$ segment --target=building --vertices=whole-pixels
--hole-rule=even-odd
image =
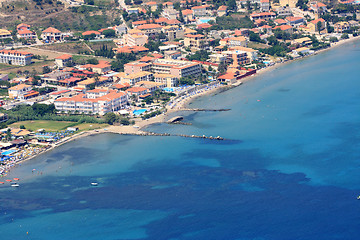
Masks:
[[[293,32],[293,27],[290,25],[280,25],[282,26],[277,26],[273,28],[274,30],[279,29],[282,31],[286,32],[290,34],[294,33]]]
[[[154,59],[152,66],[152,70],[154,73],[169,74],[173,75],[178,78],[190,76],[197,76],[195,75],[201,74],[201,65],[198,63],[196,63],[188,61],[177,60],[167,59],[156,59],[155,61]]]
[[[194,20],[193,10],[187,9],[183,10],[182,9],[182,14],[185,22],[189,22]]]
[[[82,33],[83,38],[87,38],[92,36],[93,34],[94,38],[95,39],[99,39],[101,34],[99,33],[101,32],[96,31],[92,31],[92,30],[90,31],[86,31]]]
[[[254,49],[240,46],[235,46],[237,47],[232,47],[228,50],[232,51],[235,50],[246,52],[247,56],[251,61],[255,61],[258,60],[258,53],[259,51]]]
[[[172,20],[177,18],[179,14],[179,11],[176,10],[172,8],[165,8],[162,13],[163,16],[168,19]]]
[[[126,93],[122,92],[118,92],[114,90],[109,90],[96,89],[85,92],[85,94],[80,94],[73,97],[65,98],[61,98],[57,99],[54,103],[56,110],[60,112],[73,113],[94,114],[98,114],[103,115],[110,112],[118,111],[125,108],[128,103],[128,97]]]
[[[287,16],[285,20],[286,20],[288,25],[290,25],[294,27],[295,26],[304,24],[304,18],[300,17]]]
[[[147,89],[143,87],[133,87],[126,90],[126,92],[130,95],[134,95],[138,97],[142,95],[146,95],[148,93],[148,89]]]
[[[268,12],[270,9],[270,4],[269,0],[260,0],[260,11],[263,12]]]
[[[140,72],[149,71],[151,70],[151,63],[142,62],[138,61],[134,61],[136,62],[132,62],[125,64],[124,65],[124,70],[125,74],[131,74]]]
[[[148,93],[152,93],[157,90],[160,90],[166,87],[166,83],[161,82],[149,81],[139,81],[141,82],[137,82],[135,86],[140,87],[146,88],[148,92]]]
[[[167,26],[163,27],[163,30],[170,42],[176,39],[180,39],[184,38],[184,30],[180,27],[177,25],[169,25],[171,26]]]
[[[227,15],[227,9],[228,7],[224,5],[223,5],[219,7],[217,11],[217,15],[220,17],[226,15]]]
[[[124,22],[123,24],[116,26],[115,27],[115,31],[117,35],[120,35],[127,34],[128,30],[127,26]]]
[[[127,75],[123,76],[121,79],[120,83],[122,84],[126,84],[126,83],[131,85],[131,86],[136,84],[137,82],[144,81],[151,81],[153,78],[153,73],[145,71],[140,72],[134,73]]]
[[[147,35],[133,34],[125,34],[123,38],[123,41],[125,45],[130,46],[144,46],[148,41],[148,37]]]
[[[282,7],[280,7],[275,10],[277,14],[278,17],[284,17],[291,16],[293,15],[291,10],[290,7],[286,6]]]
[[[224,51],[223,54],[225,54],[229,60],[231,59],[233,63],[234,66],[243,65],[247,64],[251,62],[250,58],[248,58],[248,56],[247,52],[239,50],[235,50],[231,51]]]
[[[276,17],[276,14],[272,12],[263,12],[259,13],[254,13],[250,15],[250,19],[253,21],[257,20],[258,19],[268,20],[273,19]]]
[[[137,28],[142,31],[143,31],[145,35],[149,36],[158,35],[162,30],[162,26],[158,24],[144,24],[137,27]]]
[[[59,81],[68,78],[70,78],[70,72],[68,72],[56,70],[56,71],[46,74],[42,77],[41,82],[50,84],[54,84],[57,85]]]
[[[200,50],[204,50],[208,47],[208,43],[204,35],[200,34],[187,34],[186,36],[185,34],[184,45],[184,46],[196,51]]]
[[[325,29],[326,25],[325,20],[321,18],[314,20],[310,22],[309,22],[307,26],[310,32],[316,32],[323,31]],[[319,30],[318,22],[321,22],[320,28]]]
[[[193,11],[193,16],[198,17],[202,17],[207,15],[206,6],[195,6],[190,9]]]
[[[73,63],[72,55],[66,54],[64,54],[60,56],[55,58],[55,63],[58,67],[63,68],[68,66]]]
[[[35,32],[30,30],[30,25],[22,23],[18,25],[17,26],[17,36],[20,40],[20,38],[25,39],[36,39],[37,37],[36,33]]]
[[[0,72],[0,81],[8,81],[9,80],[8,75],[9,74],[1,74]]]
[[[160,83],[165,84],[167,88],[168,87],[174,87],[178,85],[178,80],[179,80],[176,76],[169,74],[163,74],[155,73],[154,76],[154,81]]]
[[[0,50],[0,63],[2,63],[14,65],[20,65],[24,66],[30,64],[32,60],[33,54],[28,52],[22,51],[12,50],[8,50],[2,49],[4,50]]]
[[[155,2],[148,2],[144,4],[149,7],[152,12],[153,10],[153,12],[157,10],[157,3]]]
[[[16,31],[26,30],[30,30],[30,25],[23,23],[19,24],[18,24],[16,28],[18,30]]]
[[[350,24],[347,22],[338,22],[334,24],[334,32],[338,33],[342,33],[346,31],[350,30]]]
[[[286,25],[287,23],[287,21],[283,19],[279,18],[281,19],[275,19],[274,22],[276,25]]]
[[[11,39],[12,38],[11,33],[11,32],[5,29],[0,29],[0,39],[4,39],[9,38]]]
[[[53,28],[54,27],[50,27],[48,28],[42,32],[41,37],[43,41],[47,41],[52,42],[57,41],[61,41],[63,40],[63,36],[62,32],[57,29]]]
[[[229,38],[227,44],[229,47],[233,47],[238,46],[247,47],[247,41],[245,37],[241,36],[237,37],[233,37]]]
[[[32,89],[33,88],[29,85],[24,84],[21,84],[14,86],[8,89],[8,92],[9,98],[15,99],[24,100],[26,95],[30,93],[31,93]]]

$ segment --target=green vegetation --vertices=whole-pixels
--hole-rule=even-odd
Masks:
[[[122,116],[117,115],[114,113],[111,112],[104,115],[105,122],[111,125],[118,124],[127,125],[134,124],[134,121],[130,121],[129,118],[125,117],[120,117]]]
[[[16,128],[24,129],[24,128],[30,131],[35,131],[38,129],[44,129],[47,131],[57,131],[64,130],[69,127],[78,127],[80,131],[92,130],[93,129],[103,128],[108,126],[108,124],[88,123],[78,123],[63,121],[56,121],[40,120],[36,120],[34,121],[23,121],[11,124],[10,126]]]
[[[116,60],[111,62],[111,69],[114,71],[124,71],[124,64],[131,62],[136,60],[136,54],[132,53],[128,54],[124,53],[121,53],[116,55]]]
[[[187,55],[187,57],[186,58],[191,61],[193,60],[206,61],[208,59],[209,59],[210,52],[209,52],[205,50],[201,50],[196,52],[194,53],[196,54],[191,54]]]
[[[103,44],[101,48],[102,49],[97,50],[96,49],[94,53],[96,57],[97,56],[104,56],[104,57],[112,59],[115,55],[114,51],[110,48],[108,50],[108,45]]]
[[[233,30],[241,28],[252,28],[254,27],[254,23],[251,21],[249,17],[244,17],[238,18],[240,17],[236,17],[233,15],[231,16],[227,16],[217,17],[216,20],[216,24],[211,27],[210,30]]]
[[[150,52],[156,51],[160,51],[159,48],[159,46],[163,46],[165,44],[161,43],[163,42],[150,40],[143,46],[147,48],[148,48]]]
[[[157,111],[153,111],[147,114],[144,114],[142,117],[142,119],[147,119],[153,117],[154,117],[163,113],[163,111],[161,110],[155,110]]]

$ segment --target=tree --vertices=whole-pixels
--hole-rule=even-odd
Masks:
[[[44,65],[43,68],[43,74],[50,73],[51,71],[50,67],[46,65]]]
[[[111,112],[107,113],[104,116],[105,122],[111,125],[113,125],[115,121],[116,122],[118,118],[118,117],[115,113]]]
[[[111,29],[108,29],[103,31],[103,35],[105,35],[105,37],[109,38],[117,36],[116,35],[116,34],[115,30]]]
[[[10,129],[9,127],[6,133],[6,138],[9,142],[11,140],[12,136],[12,134]]]
[[[317,22],[317,26],[319,34],[320,34],[320,33],[322,29],[322,23],[323,22],[319,21]]]

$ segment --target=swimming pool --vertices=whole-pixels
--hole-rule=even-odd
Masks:
[[[207,23],[211,20],[213,19],[200,19],[198,20],[202,23]]]
[[[147,109],[137,109],[139,110],[135,110],[134,109],[133,114],[137,116],[147,111]]]
[[[5,151],[1,153],[1,154],[6,156],[11,154],[17,151],[15,150],[10,150],[12,149]]]

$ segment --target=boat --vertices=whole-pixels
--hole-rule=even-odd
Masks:
[[[11,186],[14,187],[19,187],[19,184],[17,183],[12,183]]]
[[[92,182],[91,185],[93,186],[97,186],[99,184],[96,182]]]
[[[4,184],[4,182],[0,182],[0,184]]]
[[[16,181],[19,181],[21,179],[17,178],[12,178]]]
[[[357,198],[357,200],[360,200],[360,194]]]

